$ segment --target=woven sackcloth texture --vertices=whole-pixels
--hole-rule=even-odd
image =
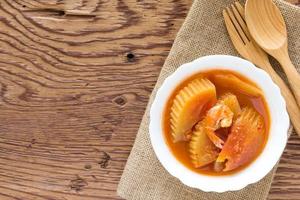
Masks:
[[[211,192],[209,193],[196,189],[188,187],[183,184],[177,179],[169,174],[162,166],[156,157],[152,148],[150,141],[148,129],[149,121],[149,110],[157,90],[163,82],[165,78],[175,71],[181,65],[202,56],[214,54],[219,54],[238,55],[231,42],[225,27],[222,15],[222,10],[234,0],[195,0],[186,19],[177,35],[173,45],[162,69],[156,85],[151,96],[140,126],[136,139],[119,184],[118,189],[118,195],[129,200],[197,200],[259,200],[266,199],[270,188],[275,169],[274,169],[264,178],[258,183],[252,184],[241,190],[232,192],[218,193]],[[283,14],[287,25],[289,38],[289,52],[292,60],[296,67],[300,70],[300,42],[299,38],[300,30],[300,9],[297,7],[279,0],[275,0]],[[272,61],[278,71],[280,71],[276,63]],[[288,133],[291,134],[292,127]]]

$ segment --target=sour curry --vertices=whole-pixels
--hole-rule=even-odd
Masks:
[[[270,119],[267,105],[262,92],[254,83],[239,74],[230,71],[220,70],[214,70],[197,74],[182,82],[175,90],[170,97],[166,106],[163,121],[164,131],[166,142],[174,155],[180,162],[190,169],[199,173],[211,175],[224,175],[234,173],[244,168],[256,159],[263,149],[267,140],[270,123]]]

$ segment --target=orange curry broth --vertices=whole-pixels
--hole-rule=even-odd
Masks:
[[[212,76],[218,74],[231,74],[236,76],[242,80],[254,86],[259,88],[256,84],[252,82],[245,77],[235,72],[227,70],[211,70],[209,71],[201,72],[190,77],[178,85],[174,91],[169,98],[166,106],[164,111],[163,124],[165,140],[168,146],[175,157],[185,166],[191,170],[201,174],[212,175],[226,175],[235,173],[245,168],[252,162],[257,158],[264,148],[268,138],[270,123],[270,119],[269,110],[266,102],[263,96],[259,97],[250,97],[246,95],[229,88],[225,88],[220,85],[215,84],[213,80]],[[204,78],[204,77],[209,79],[215,85],[217,93],[217,97],[219,97],[223,94],[229,92],[236,95],[241,107],[249,106],[253,108],[263,116],[266,130],[265,129],[264,143],[255,159],[254,159],[249,163],[245,165],[239,167],[233,170],[225,172],[214,172],[213,167],[214,162],[206,166],[199,168],[195,168],[192,163],[190,159],[188,150],[189,146],[189,142],[181,141],[174,144],[171,132],[170,121],[170,113],[173,100],[178,93],[181,89],[188,85],[188,83],[194,79],[199,78]],[[223,131],[229,131],[224,129],[217,132],[216,130],[217,134]]]

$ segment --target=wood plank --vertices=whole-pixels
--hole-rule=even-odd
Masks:
[[[72,200],[117,199],[116,188],[132,146],[141,119],[149,97],[168,52],[192,2],[191,0],[138,1],[134,0],[105,1],[95,0],[0,0],[0,105],[1,109],[0,122],[0,199],[41,199]],[[282,159],[270,193],[270,199],[300,199],[300,174],[300,140],[292,135]]]

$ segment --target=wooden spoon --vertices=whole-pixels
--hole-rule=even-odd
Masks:
[[[285,23],[280,11],[277,7],[272,0],[247,0],[245,8],[245,18],[250,32],[256,42],[269,54],[278,60],[287,76],[288,79],[298,104],[300,107],[300,76],[295,67],[292,63],[289,56],[288,51],[287,32]]]

